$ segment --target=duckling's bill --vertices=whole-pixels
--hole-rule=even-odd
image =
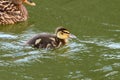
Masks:
[[[77,38],[74,34],[70,34],[69,37],[72,38]]]
[[[24,4],[25,3],[29,5],[34,6],[37,5],[31,0],[24,0]]]

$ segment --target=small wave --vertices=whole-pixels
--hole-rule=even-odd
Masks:
[[[5,39],[15,39],[19,36],[11,35],[13,34],[8,34],[0,33],[0,38]]]
[[[106,40],[98,38],[93,38],[91,39],[89,41],[89,39],[86,41],[81,41],[82,43],[95,44],[99,46],[108,47],[106,48],[115,49],[120,49],[120,43],[113,42],[111,39]]]

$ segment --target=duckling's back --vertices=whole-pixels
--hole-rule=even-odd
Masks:
[[[27,44],[36,48],[57,48],[63,45],[64,45],[64,41],[63,40],[56,37],[56,35],[54,35],[45,33],[43,34],[39,34],[30,39],[27,43]]]

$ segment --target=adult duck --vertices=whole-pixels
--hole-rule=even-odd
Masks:
[[[0,24],[14,24],[19,22],[26,21],[28,17],[28,13],[27,10],[23,4],[24,3],[28,4],[32,6],[35,6],[35,3],[30,0],[1,0],[0,3]]]

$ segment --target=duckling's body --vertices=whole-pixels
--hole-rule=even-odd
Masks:
[[[60,27],[61,28],[57,28],[56,34],[42,33],[35,36],[28,41],[27,44],[32,46],[36,48],[58,48],[66,44],[67,44],[68,40],[70,34],[68,30],[64,28]],[[60,37],[60,36],[62,33],[63,35]]]
[[[57,38],[57,36],[53,34],[54,35],[46,33],[45,33],[43,34],[39,34],[34,37],[27,42],[27,44],[28,44],[34,47],[39,48],[55,48],[59,47],[63,45],[65,45],[65,41],[61,39]]]
[[[0,24],[12,24],[24,21],[26,21],[28,17],[28,13],[24,5],[22,4],[24,3],[28,3],[26,4],[33,5],[34,7],[35,3],[31,2],[30,2],[27,0],[1,0],[0,3]]]

